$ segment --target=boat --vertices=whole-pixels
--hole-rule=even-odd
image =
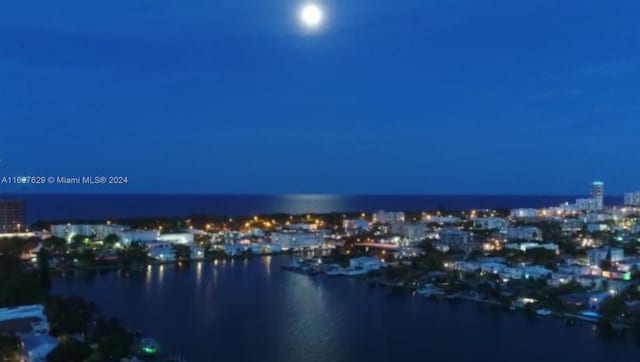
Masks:
[[[546,317],[551,315],[553,313],[550,310],[546,309],[539,309],[537,310],[536,311],[536,315],[542,317]]]
[[[342,275],[347,276],[358,276],[362,275],[367,274],[368,271],[362,268],[360,268],[356,267],[356,268],[349,267],[347,268],[342,270]]]
[[[592,311],[586,310],[588,311],[583,311],[574,316],[578,320],[586,321],[587,322],[596,323],[600,320],[601,316],[599,313]]]
[[[301,267],[301,263],[297,260],[292,260],[288,265],[284,266],[282,266],[282,269],[293,271],[294,270],[299,270]]]
[[[338,276],[342,275],[342,268],[337,267],[334,267],[327,269],[325,273],[329,276]]]
[[[417,289],[416,293],[422,296],[429,297],[433,297],[442,296],[446,294],[440,289],[429,284],[421,288]]]

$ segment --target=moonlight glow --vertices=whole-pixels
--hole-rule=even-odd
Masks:
[[[309,3],[302,6],[299,15],[300,20],[304,26],[310,29],[315,29],[319,27],[322,23],[324,18],[324,13],[320,6],[313,3]]]

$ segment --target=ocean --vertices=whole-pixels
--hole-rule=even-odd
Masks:
[[[26,223],[32,223],[38,220],[57,221],[72,220],[96,220],[144,217],[184,217],[192,215],[241,216],[276,213],[294,214],[340,212],[371,212],[382,209],[389,211],[424,211],[442,207],[451,210],[462,210],[504,207],[508,208],[556,206],[564,202],[573,202],[577,196],[477,195],[288,195],[163,195],[140,194],[131,195],[85,194],[26,194],[24,195],[2,195],[0,198],[23,198],[26,203]],[[606,204],[620,204],[623,198],[614,196],[606,199]]]

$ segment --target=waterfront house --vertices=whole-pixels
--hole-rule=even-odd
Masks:
[[[118,231],[116,235],[119,237],[119,241],[121,245],[129,245],[133,242],[147,243],[151,243],[157,241],[158,237],[158,231],[154,230],[133,230],[127,229],[125,230]]]
[[[190,254],[190,258],[193,260],[204,259],[205,255],[205,253],[204,248],[196,246],[191,245],[190,247],[189,245]]]
[[[242,254],[246,249],[246,246],[241,244],[224,244],[222,248],[223,248],[225,254],[229,256],[234,256]]]
[[[282,246],[282,250],[288,250],[290,249],[297,250],[319,248],[324,244],[324,237],[321,233],[315,232],[293,231],[282,230],[284,231],[273,232],[271,235],[271,241]]]
[[[194,240],[194,234],[190,232],[185,232],[183,233],[168,233],[159,235],[157,238],[158,241],[167,242],[177,244],[182,244],[184,245],[193,244]]]
[[[595,311],[599,311],[602,306],[602,305],[607,299],[613,295],[613,294],[608,291],[604,291],[602,292],[594,293],[590,293],[588,296],[588,300],[587,305],[589,309]]]
[[[282,251],[282,247],[280,244],[274,243],[253,243],[255,244],[251,244],[251,250],[253,254],[267,254],[278,253]]]
[[[152,243],[148,245],[149,249],[148,254],[149,257],[158,261],[164,262],[171,261],[175,261],[176,257],[175,250],[172,244],[168,243]]]

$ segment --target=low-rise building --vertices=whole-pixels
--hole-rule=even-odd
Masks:
[[[543,243],[545,244],[530,242],[524,242],[522,243],[510,243],[505,245],[506,249],[518,250],[526,252],[533,249],[544,249],[552,251],[559,254],[559,248],[557,244],[549,243]]]
[[[518,208],[516,209],[512,209],[510,213],[510,217],[516,219],[521,219],[534,218],[538,216],[538,211],[537,209],[529,208]]]
[[[51,225],[50,229],[52,236],[65,239],[69,241],[76,235],[91,236],[95,236],[97,240],[102,240],[111,234],[118,235],[123,230],[127,229],[127,226],[107,223],[109,224],[61,224]]]
[[[175,261],[176,257],[175,250],[173,245],[169,243],[153,243],[148,245],[149,248],[148,255],[151,258],[162,262]]]
[[[601,262],[607,260],[609,257],[611,262],[618,262],[624,259],[624,250],[620,248],[606,247],[601,248],[593,249],[587,251],[587,257],[591,265],[596,266],[600,265]]]
[[[383,224],[387,224],[404,223],[405,221],[405,212],[385,212],[384,210],[380,210],[376,212],[372,216],[373,223]]]
[[[609,225],[600,223],[590,223],[588,224],[587,225],[587,232],[592,232],[590,233],[599,232],[609,231],[610,229]]]
[[[438,232],[440,243],[441,243],[446,245],[453,249],[463,249],[472,242],[472,232],[455,229],[445,229]]]
[[[282,251],[282,247],[280,244],[274,243],[253,243],[255,244],[251,244],[251,250],[253,254],[269,254],[278,253]]]
[[[370,226],[368,221],[363,219],[346,219],[344,220],[343,221],[343,227],[347,233],[351,233],[361,231],[366,231],[370,229]]]
[[[577,275],[573,277],[574,281],[585,288],[596,290],[602,290],[604,283],[604,278],[599,276],[591,275]]]
[[[177,244],[193,244],[194,240],[194,233],[185,232],[183,233],[168,233],[159,235],[157,238],[158,241],[167,242]]]
[[[624,204],[630,206],[640,206],[640,191],[635,192],[625,193],[624,198]]]
[[[312,223],[293,223],[286,226],[287,229],[295,230],[312,231],[317,231],[318,229],[318,224]]]
[[[562,222],[561,227],[563,231],[570,232],[574,232],[582,230],[585,224],[583,220],[575,218],[576,219],[566,219]]]
[[[603,207],[602,200],[598,198],[581,198],[576,200],[575,207],[578,211],[594,211],[601,210]]]
[[[319,248],[324,244],[324,238],[321,234],[312,232],[302,232],[280,231],[271,233],[271,241],[280,245],[284,251],[291,249],[295,250]]]
[[[128,229],[119,231],[115,235],[119,236],[119,242],[123,245],[129,245],[133,242],[150,243],[158,240],[158,232],[155,230],[131,230]]]
[[[461,219],[459,217],[449,216],[434,216],[427,214],[423,214],[421,217],[421,221],[425,223],[431,224],[448,225],[453,225],[461,223]]]
[[[501,218],[491,217],[484,218],[478,218],[474,219],[474,228],[478,230],[496,230],[502,232],[506,232],[508,225],[507,221]]]
[[[426,227],[424,223],[404,223],[400,224],[392,224],[392,232],[399,235],[403,236],[410,242],[418,242],[426,238]]]
[[[533,240],[542,241],[543,236],[542,232],[539,228],[530,226],[524,226],[522,227],[509,227],[507,231],[507,238],[511,240],[520,240],[535,241]]]

